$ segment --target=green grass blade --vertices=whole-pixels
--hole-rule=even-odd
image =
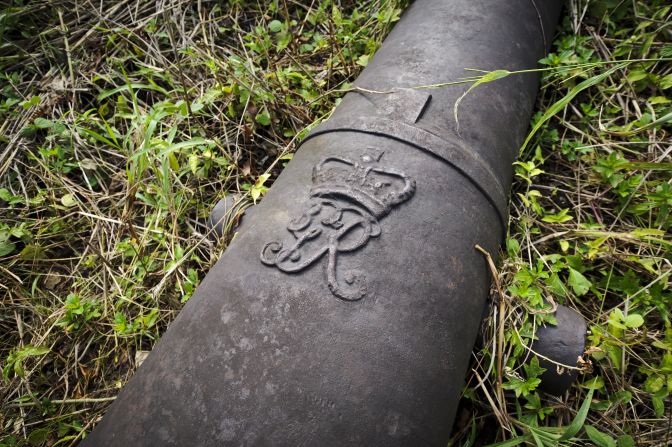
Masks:
[[[595,388],[591,386],[587,394],[585,399],[575,417],[564,433],[562,435],[559,440],[562,441],[567,440],[573,437],[580,431],[584,424],[589,410]]]
[[[453,107],[454,118],[456,123],[456,130],[459,135],[459,130],[458,109],[461,102],[473,89],[482,84],[492,82],[506,77],[512,73],[507,70],[495,70],[485,74],[481,77],[468,88],[456,101]]]
[[[531,440],[531,436],[528,434],[521,436],[505,441],[487,446],[488,447],[515,447],[527,442]]]
[[[168,96],[168,92],[163,88],[157,85],[146,84],[142,83],[131,83],[129,84],[125,84],[110,90],[105,91],[101,93],[97,96],[97,100],[100,101],[121,92],[136,90],[150,90],[158,92]]]
[[[558,113],[581,92],[601,82],[615,72],[625,67],[629,63],[620,63],[600,74],[583,81],[571,89],[569,93],[549,107],[539,120],[537,121],[520,148],[519,153],[522,154],[529,143],[539,129],[552,117]]]

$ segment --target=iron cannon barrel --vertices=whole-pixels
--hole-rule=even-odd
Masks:
[[[490,286],[490,275],[483,256],[473,248],[477,244],[494,254],[500,246],[507,219],[507,198],[515,157],[528,125],[539,81],[536,73],[515,74],[474,88],[460,102],[455,121],[454,106],[469,84],[428,87],[470,75],[464,68],[508,71],[531,69],[545,53],[561,4],[553,0],[515,0],[484,2],[469,0],[417,0],[409,7],[331,118],[311,132],[263,199],[245,219],[238,234],[84,444],[90,446],[164,445],[407,446],[446,445]]]

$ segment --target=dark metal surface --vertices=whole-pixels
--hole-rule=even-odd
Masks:
[[[450,81],[465,76],[464,68],[517,70],[535,67],[559,12],[556,1],[418,0],[408,9],[357,82],[361,88],[394,93],[348,93],[332,118],[305,141],[236,237],[85,443],[89,446],[168,445],[182,446],[263,445],[300,446],[445,446],[491,280],[483,256],[474,249],[475,243],[496,254],[503,233],[512,163],[528,124],[538,80],[534,74],[516,75],[476,88],[461,102],[458,135],[452,107],[466,86],[414,90],[409,87]]]
[[[231,194],[219,200],[212,210],[206,221],[207,228],[220,237],[224,235],[227,231],[236,230],[241,223],[243,216],[247,211],[248,205],[241,194]]]
[[[577,377],[577,370],[571,368],[577,367],[577,360],[584,353],[586,339],[587,325],[582,316],[575,311],[564,306],[558,306],[555,316],[557,322],[557,326],[546,325],[539,328],[535,334],[537,338],[532,347],[533,351],[539,355],[540,366],[546,369],[541,378],[539,389],[547,393],[558,396],[563,394],[573,383]],[[570,368],[563,367],[562,365],[570,366]]]

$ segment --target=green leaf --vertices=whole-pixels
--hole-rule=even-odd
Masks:
[[[7,382],[10,380],[10,373],[12,369],[13,364],[7,361],[2,370],[2,376],[4,381]]]
[[[494,444],[489,445],[488,447],[515,447],[527,442],[531,439],[531,437],[528,433],[528,435],[520,436],[509,440]]]
[[[664,96],[656,96],[648,98],[649,103],[653,105],[660,104],[666,104],[672,102],[672,101]]]
[[[38,356],[46,354],[50,352],[50,349],[46,347],[38,347],[30,345],[25,347],[20,351],[19,351],[21,358],[26,358],[32,356]]]
[[[519,151],[521,155],[529,143],[534,136],[548,120],[566,107],[580,92],[601,82],[618,70],[624,68],[628,63],[620,63],[600,74],[592,77],[582,82],[571,89],[569,93],[549,107],[541,117],[535,124],[523,143]]]
[[[361,66],[364,67],[366,67],[367,66],[369,62],[370,56],[369,54],[363,54],[357,59],[356,63]]]
[[[659,375],[654,375],[649,377],[648,377],[644,384],[645,390],[650,393],[656,393],[662,389],[665,385],[665,381],[663,377]]]
[[[53,122],[49,120],[44,118],[39,117],[34,120],[34,125],[39,128],[42,129],[47,129],[53,127],[54,123]]]
[[[63,196],[62,196],[60,202],[61,200],[62,205],[69,208],[74,206],[78,203],[72,194],[67,194]]]
[[[281,52],[283,50],[288,46],[291,41],[292,37],[292,34],[288,32],[282,32],[277,35],[278,36],[278,40],[276,50],[277,52]],[[303,47],[305,46],[309,46],[311,45],[305,44],[301,46]]]
[[[28,443],[32,446],[39,446],[44,444],[49,438],[50,432],[48,428],[39,428],[34,430],[28,435],[27,439]]]
[[[190,140],[184,141],[166,146],[158,155],[160,157],[176,152],[178,152],[183,149],[190,148],[197,146],[204,145],[208,145],[213,143],[213,141],[208,139],[198,137]],[[136,159],[138,155],[134,155],[132,159]]]
[[[624,137],[636,134],[644,131],[650,128],[655,127],[662,124],[666,124],[672,121],[672,112],[669,112],[661,117],[647,124],[632,130],[626,131],[616,131],[610,132],[611,134]]]
[[[120,312],[116,312],[114,316],[114,323],[113,327],[115,332],[119,334],[123,334],[127,329],[127,325],[128,325],[125,315]]]
[[[128,91],[134,94],[134,90],[149,90],[156,91],[165,95],[168,95],[168,91],[161,87],[157,85],[144,84],[140,83],[129,83],[113,89],[104,91],[97,96],[97,100],[101,101],[106,98],[121,92]]]
[[[282,22],[278,20],[274,20],[269,23],[268,27],[271,32],[276,33],[280,32],[282,29]]]
[[[656,395],[652,396],[652,402],[654,410],[656,417],[661,418],[664,416],[665,412],[665,405],[664,400],[660,397]]]
[[[255,121],[264,126],[266,126],[270,125],[271,121],[270,115],[268,111],[264,107],[255,117]]]
[[[6,202],[9,202],[13,196],[6,188],[0,188],[0,200],[2,200]]]
[[[617,446],[620,447],[635,447],[635,442],[631,436],[629,435],[622,435],[618,437],[617,442]]]
[[[635,82],[644,79],[648,76],[647,72],[643,70],[632,70],[627,76],[628,81],[633,82]]]
[[[616,441],[610,436],[606,434],[601,432],[592,426],[588,425],[585,428],[586,433],[591,441],[598,447],[617,447]]]
[[[250,190],[251,196],[255,204],[260,196],[268,189],[264,185],[270,176],[270,174],[261,174],[257,180]]]
[[[555,214],[548,214],[541,219],[545,222],[554,223],[563,223],[573,219],[574,216],[568,215],[569,209],[562,209],[561,211]]]
[[[461,102],[473,89],[482,84],[492,82],[506,77],[512,73],[507,70],[495,70],[485,74],[481,77],[468,88],[456,101],[453,107],[453,111],[454,117],[456,124],[456,129],[459,133],[458,109]]]
[[[538,358],[535,355],[531,360],[528,365],[524,365],[525,372],[528,379],[533,378],[540,377],[547,369],[540,367]]]
[[[506,240],[506,243],[507,251],[511,257],[512,257],[519,253],[520,249],[520,245],[517,240],[513,239],[514,238],[510,238]]]
[[[32,96],[30,100],[24,101],[21,102],[21,106],[22,106],[24,110],[27,110],[34,106],[40,105],[41,99],[39,96]]]
[[[12,253],[13,253],[16,248],[15,244],[14,243],[7,240],[3,241],[0,241],[0,257],[6,256]]]
[[[644,320],[642,316],[638,314],[629,314],[625,319],[624,323],[626,327],[631,328],[636,328],[642,326],[644,322]]]
[[[563,297],[567,296],[567,290],[564,284],[557,273],[552,273],[546,283],[552,293],[558,296]]]
[[[672,88],[672,74],[668,74],[660,79],[658,83],[659,87],[663,90],[667,89]]]
[[[538,432],[534,430],[530,430],[530,433],[537,447],[546,447],[544,440],[540,437]]]
[[[194,175],[197,173],[199,166],[200,161],[198,155],[192,153],[189,157],[188,160],[188,164],[191,171]]]
[[[589,290],[592,284],[585,276],[578,271],[570,267],[569,266],[569,271],[568,282],[570,286],[574,292],[577,296],[582,296],[586,294]]]
[[[591,379],[587,380],[585,383],[581,384],[581,387],[584,388],[589,389],[600,390],[604,388],[604,379],[600,376],[596,376]]]
[[[570,439],[576,435],[580,430],[584,424],[586,418],[588,413],[594,392],[594,388],[591,387],[587,394],[585,399],[575,417],[571,423],[559,439],[560,441],[564,441]]]
[[[159,309],[155,308],[150,311],[148,315],[142,317],[142,322],[144,327],[148,329],[152,327],[156,322],[158,318],[159,314]]]
[[[46,354],[51,350],[45,347],[39,347],[28,345],[18,350],[12,351],[8,356],[2,371],[2,376],[5,381],[9,381],[10,377],[10,373],[13,369],[15,375],[19,377],[24,377],[25,373],[22,362],[28,357],[39,356]]]

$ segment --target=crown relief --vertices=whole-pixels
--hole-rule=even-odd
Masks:
[[[289,222],[287,229],[293,238],[288,244],[277,241],[267,243],[262,249],[261,260],[266,265],[273,266],[286,273],[300,272],[327,255],[327,284],[332,294],[345,301],[358,301],[367,294],[365,276],[361,271],[351,270],[339,274],[337,260],[340,253],[353,252],[365,246],[371,238],[378,237],[382,233],[379,221],[391,212],[393,208],[410,199],[415,191],[415,181],[397,169],[381,166],[379,162],[383,155],[382,151],[369,149],[357,162],[345,157],[333,156],[323,158],[313,169],[310,199],[304,212]]]

